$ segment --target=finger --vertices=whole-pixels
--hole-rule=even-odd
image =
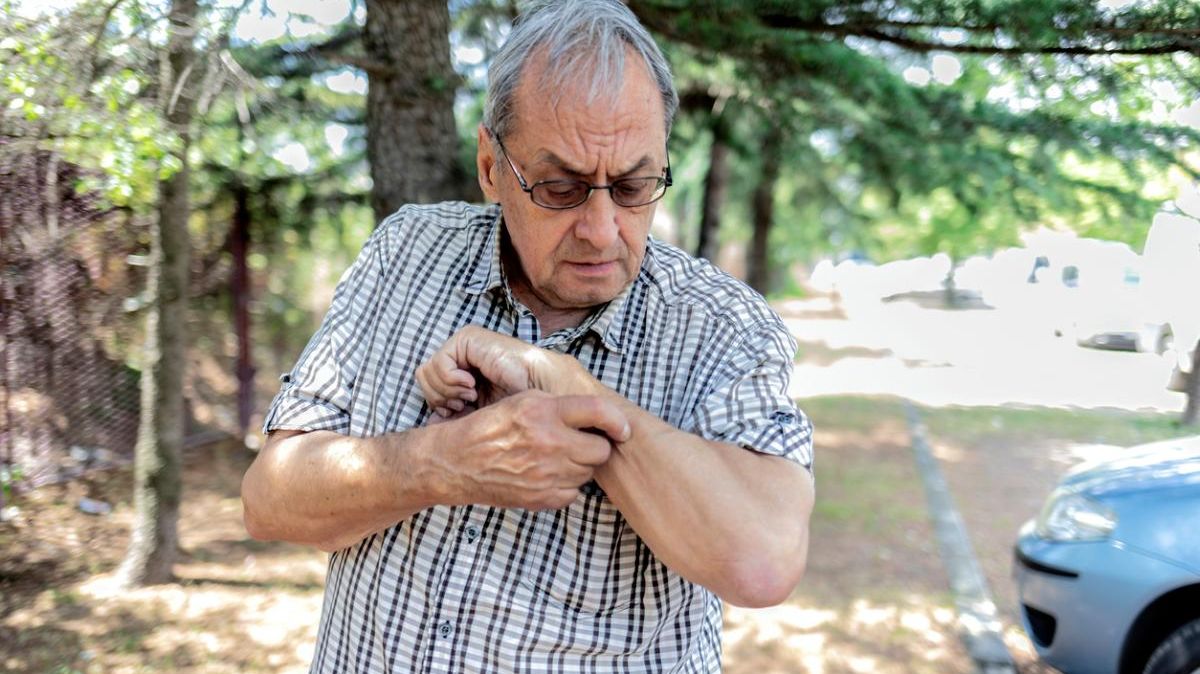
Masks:
[[[578,485],[568,488],[555,489],[547,500],[547,507],[539,509],[557,509],[565,507],[574,502],[579,496]]]
[[[476,385],[475,379],[465,368],[470,367],[469,363],[458,363],[450,351],[445,349],[435,354],[430,363],[441,382],[447,386],[455,386],[467,389],[473,389]]]
[[[420,388],[425,399],[432,409],[439,407],[445,402],[446,397],[432,384],[429,369],[426,364],[418,368],[415,374],[415,378]]]
[[[591,480],[594,474],[594,466],[577,463],[573,461],[564,461],[560,465],[553,480],[553,487],[565,489],[569,488],[574,489]]]
[[[608,436],[598,431],[588,430],[582,430],[577,433],[579,437],[578,441],[571,443],[568,455],[571,461],[587,468],[588,475],[584,482],[591,478],[591,468],[602,465],[609,460],[612,450],[612,442]]]
[[[472,368],[477,369],[485,379],[502,389],[512,392],[524,391],[531,387],[530,366],[524,355],[541,350],[517,339],[475,326],[467,326],[454,335],[442,349],[448,352],[453,351],[453,355],[447,354],[461,369]]]
[[[479,395],[472,387],[475,379],[468,373],[460,370],[455,370],[448,374],[439,370],[436,358],[419,367],[416,373],[416,379],[421,388],[426,400],[433,406],[443,406],[452,400],[475,401]],[[457,384],[448,383],[447,377],[451,377],[461,383]]]
[[[613,403],[595,396],[565,396],[556,399],[559,416],[563,423],[575,429],[583,429],[594,428],[602,432],[616,442],[626,442],[631,435],[631,429],[627,418]]]

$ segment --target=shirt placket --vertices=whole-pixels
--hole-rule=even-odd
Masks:
[[[473,594],[473,586],[481,580],[471,574],[471,570],[477,567],[477,558],[484,545],[484,523],[488,509],[468,505],[457,513],[451,525],[454,536],[454,551],[448,556],[444,573],[443,590],[432,625],[431,645],[428,663],[430,671],[451,671],[455,666],[455,654],[461,658],[466,637],[459,632],[468,627],[461,619],[470,612],[463,612],[464,598]]]
[[[485,544],[485,525],[488,509],[483,507],[467,506],[455,511],[450,525],[456,533],[451,554],[447,555],[442,572],[442,591],[432,625],[431,644],[427,661],[429,671],[450,671],[455,668],[455,654],[461,657],[466,637],[459,632],[467,627],[461,619],[465,597],[472,595],[474,586],[482,579],[471,574],[471,570],[477,567],[477,558]],[[516,304],[495,329],[502,333],[510,331],[523,341],[534,342],[539,331],[538,323],[530,310]]]

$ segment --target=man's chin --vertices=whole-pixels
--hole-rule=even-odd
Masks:
[[[557,294],[562,304],[577,309],[585,309],[605,304],[621,294],[625,286],[614,280],[605,283],[583,284],[573,284],[573,287],[566,289]]]

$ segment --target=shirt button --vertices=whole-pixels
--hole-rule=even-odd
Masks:
[[[468,525],[465,529],[465,533],[466,539],[468,543],[474,543],[480,535],[480,531],[478,527],[474,525]]]
[[[449,620],[442,622],[438,629],[440,634],[443,639],[449,638],[452,632],[452,624]]]

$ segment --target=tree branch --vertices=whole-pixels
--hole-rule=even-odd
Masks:
[[[1159,44],[1141,47],[1115,45],[1104,47],[1095,47],[1079,44],[1057,45],[1020,45],[1009,47],[981,44],[956,44],[916,38],[898,31],[888,31],[870,24],[852,23],[831,23],[778,14],[766,14],[758,18],[768,28],[861,37],[889,43],[917,52],[941,51],[959,53],[1008,55],[1035,54],[1094,55],[1158,55],[1176,53],[1189,53],[1200,55],[1200,39],[1167,41]],[[1200,38],[1200,29],[1171,29],[1172,34]],[[875,25],[886,26],[916,27],[921,24],[907,24],[882,21]],[[1159,31],[1133,32],[1132,34],[1158,33]],[[983,28],[961,28],[965,30],[983,30]],[[952,26],[942,26],[948,28],[959,28]]]
[[[995,23],[974,24],[929,20],[903,21],[869,17],[863,17],[843,22],[831,22],[820,20],[809,20],[790,15],[780,14],[768,14],[761,17],[768,23],[783,21],[794,23],[791,28],[816,32],[822,32],[834,29],[855,35],[864,30],[892,28],[902,30],[929,29],[959,30],[975,33],[989,33],[1008,30],[1007,26]],[[1127,37],[1154,35],[1200,38],[1200,28],[1157,27],[1150,25],[1132,25],[1120,26],[1113,24],[1095,24],[1083,28],[1084,32]]]

